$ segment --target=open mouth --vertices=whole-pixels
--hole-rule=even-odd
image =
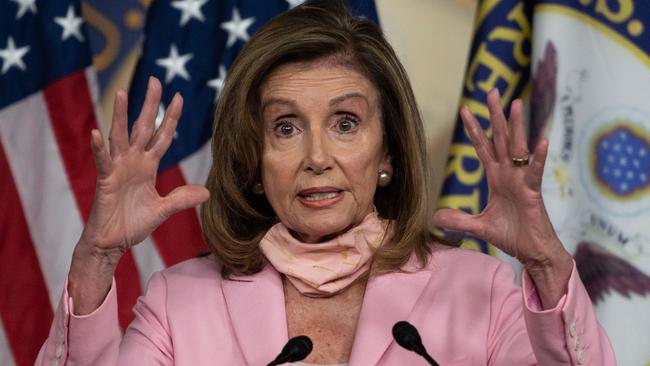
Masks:
[[[299,194],[300,197],[308,201],[317,201],[331,199],[337,197],[341,192],[342,191],[337,191],[335,192],[314,193],[312,194]]]
[[[309,207],[324,206],[338,202],[343,196],[343,191],[339,189],[331,187],[320,187],[316,188],[312,188],[300,191],[298,195],[300,202]]]

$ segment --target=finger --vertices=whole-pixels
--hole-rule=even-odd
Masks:
[[[485,166],[495,161],[495,157],[492,143],[488,139],[480,125],[467,106],[462,106],[460,113],[461,119],[471,141],[477,152],[478,157]]]
[[[523,117],[523,104],[520,99],[516,99],[511,103],[510,120],[510,129],[511,133],[510,148],[511,158],[525,158],[529,153],[528,145],[526,140]]]
[[[109,147],[111,158],[127,150],[129,146],[128,135],[128,97],[125,91],[120,89],[116,92],[115,96],[111,126],[109,134]]]
[[[91,132],[91,147],[97,170],[98,178],[103,178],[110,174],[110,169],[112,161],[108,152],[105,147],[101,133],[98,129],[93,129]]]
[[[150,77],[148,83],[147,91],[143,105],[139,115],[133,127],[132,133],[130,141],[131,145],[143,149],[147,144],[151,138],[154,130],[156,115],[157,115],[162,91],[161,85],[158,79],[154,77]]]
[[[176,188],[166,196],[163,199],[163,204],[162,209],[164,217],[168,217],[182,210],[194,207],[206,201],[209,197],[209,192],[203,185],[186,185]]]
[[[150,151],[158,158],[162,157],[169,147],[171,143],[176,130],[177,125],[180,118],[183,104],[183,97],[178,93],[176,93],[173,98],[166,112],[161,125],[156,132],[149,144],[148,149]]]
[[[544,138],[539,141],[535,149],[532,160],[530,164],[530,168],[526,180],[526,184],[536,190],[540,190],[541,186],[545,163],[548,153],[548,149],[549,143],[548,139]]]
[[[487,100],[490,117],[490,121],[492,126],[494,147],[496,153],[496,157],[498,161],[510,160],[511,158],[509,152],[509,142],[508,130],[505,116],[500,103],[500,96],[497,89],[493,89],[488,93]]]
[[[472,236],[481,237],[481,233],[483,232],[481,223],[477,218],[477,216],[472,215],[461,210],[446,208],[442,208],[435,212],[433,221],[434,225],[447,230],[471,234]]]

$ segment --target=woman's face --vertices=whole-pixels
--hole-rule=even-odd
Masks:
[[[335,65],[326,60],[317,62],[286,64],[280,67],[272,73],[261,87],[261,94],[264,128],[264,147],[261,166],[262,182],[266,196],[280,220],[304,242],[319,242],[327,236],[341,232],[361,222],[364,217],[373,210],[373,199],[377,184],[378,171],[382,170],[392,173],[390,159],[383,144],[383,131],[378,92],[366,77],[346,66]]]

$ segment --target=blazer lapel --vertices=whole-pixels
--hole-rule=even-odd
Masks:
[[[417,263],[414,256],[402,269],[406,272],[390,273],[371,277],[368,282],[365,293],[349,364],[350,366],[363,365],[376,365],[393,340],[392,333],[392,328],[395,323],[402,320],[407,320],[429,280],[431,272],[427,270],[417,271]]]
[[[233,277],[232,280],[222,280],[222,287],[235,335],[247,362],[249,366],[265,365],[274,359],[288,340],[284,294],[281,278],[277,271],[270,265],[266,265],[262,271],[252,276]]]

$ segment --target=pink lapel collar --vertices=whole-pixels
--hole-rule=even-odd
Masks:
[[[392,328],[395,323],[401,320],[408,320],[409,316],[429,281],[431,272],[427,270],[417,271],[417,262],[413,256],[402,268],[405,272],[390,273],[371,277],[367,285],[349,364],[350,366],[363,365],[376,365],[393,340],[392,333]]]
[[[249,366],[265,365],[274,359],[288,340],[283,287],[280,275],[271,265],[267,265],[262,271],[252,276],[243,276],[239,277],[233,276],[232,280],[222,280],[222,287],[235,335]]]

